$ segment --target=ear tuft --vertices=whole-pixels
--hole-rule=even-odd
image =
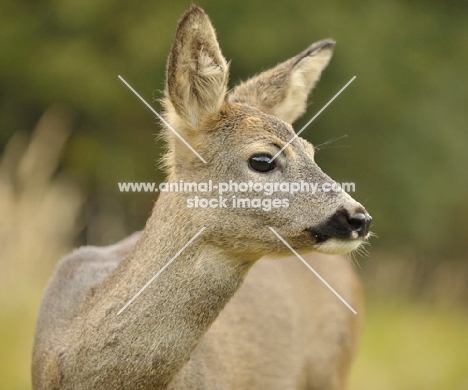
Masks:
[[[228,97],[230,102],[238,102],[250,104],[267,113],[274,115],[287,122],[292,123],[305,112],[308,96],[320,78],[322,72],[330,61],[335,41],[326,39],[313,44],[296,56],[250,79],[236,87]]]

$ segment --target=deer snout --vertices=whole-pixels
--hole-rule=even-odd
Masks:
[[[315,226],[306,229],[314,241],[314,249],[322,253],[337,254],[347,253],[356,249],[368,238],[370,225],[372,218],[363,207],[359,206],[350,210],[343,207],[339,209],[325,221]]]
[[[367,237],[372,218],[362,206],[352,212],[342,207],[326,220],[318,225],[305,229],[311,233],[317,245],[320,244],[330,239],[336,238],[334,239],[354,240]]]

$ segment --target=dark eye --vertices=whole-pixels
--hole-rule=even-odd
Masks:
[[[249,165],[251,169],[257,172],[263,173],[268,172],[276,168],[276,164],[275,161],[270,162],[272,156],[268,154],[257,154],[250,157],[249,161]]]

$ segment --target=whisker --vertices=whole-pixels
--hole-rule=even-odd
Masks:
[[[327,148],[331,148],[330,145],[335,142],[344,138],[346,138],[349,136],[345,135],[341,135],[343,136],[333,138],[325,142],[314,146],[315,151],[318,152],[322,150]],[[333,146],[333,148],[342,148],[347,147],[349,146],[343,145],[341,146]]]

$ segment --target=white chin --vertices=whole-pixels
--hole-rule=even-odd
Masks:
[[[318,252],[329,254],[344,254],[356,250],[364,241],[360,239],[350,240],[346,240],[331,238],[324,242],[314,245],[314,249]]]

